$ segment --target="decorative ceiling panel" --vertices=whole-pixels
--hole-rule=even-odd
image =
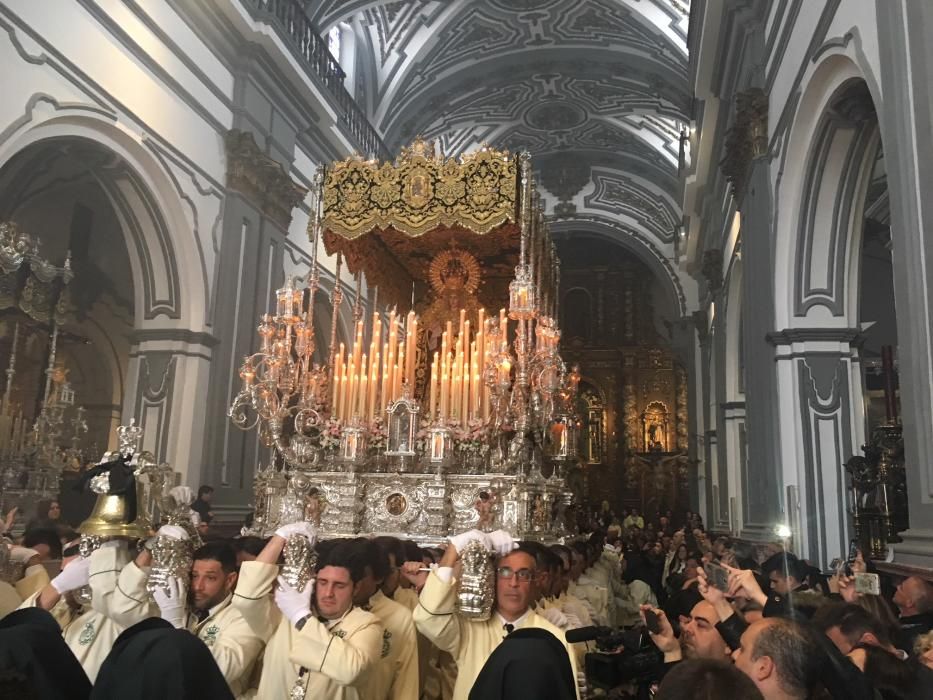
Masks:
[[[443,154],[453,156],[473,150],[483,142],[498,148],[530,151],[543,185],[556,201],[554,212],[569,216],[575,210],[620,218],[662,246],[670,245],[680,217],[678,164],[681,158],[681,133],[691,111],[686,45],[690,0],[410,0],[402,3],[371,0],[324,0],[313,4],[314,18],[323,29],[337,21],[350,21],[372,46],[374,73],[369,81],[375,92],[369,117],[393,151],[420,135],[436,139]]]

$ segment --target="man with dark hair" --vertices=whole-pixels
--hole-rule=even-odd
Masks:
[[[159,587],[151,594],[158,609],[150,611],[179,629],[186,629],[200,638],[209,649],[234,695],[240,695],[248,688],[253,669],[264,647],[264,639],[252,629],[243,616],[232,604],[233,592],[238,580],[236,551],[227,541],[206,543],[195,551],[188,579],[170,578],[166,587]],[[144,550],[121,573],[113,600],[113,611],[120,616],[127,615],[132,609],[149,608],[147,586],[152,559],[149,550]],[[179,526],[166,525],[160,529],[160,535],[180,540],[187,540],[187,533]]]
[[[655,696],[655,700],[695,700],[699,698],[712,699],[761,700],[761,694],[750,679],[728,662],[706,659],[698,659],[680,663],[666,674]]]
[[[267,641],[256,698],[326,698],[334,700],[348,700],[360,697],[359,686],[381,657],[384,630],[376,616],[354,605],[354,598],[366,584],[362,581],[367,576],[368,554],[352,541],[335,541],[319,549],[316,576],[300,588],[293,587],[279,575],[278,561],[290,536],[304,536],[313,547],[316,540],[314,528],[308,523],[293,523],[279,528],[255,561],[243,562],[233,601],[234,607],[241,611],[253,629]],[[278,576],[278,589],[270,597]]]
[[[214,492],[214,488],[208,485],[203,485],[199,487],[197,497],[190,506],[192,510],[198,513],[202,523],[209,524],[212,520],[214,515],[210,508],[210,504]]]
[[[254,561],[265,547],[267,540],[254,536],[242,536],[232,539],[231,543],[236,553],[238,567],[245,561]]]
[[[798,622],[784,618],[765,618],[750,625],[742,634],[740,647],[733,654],[736,667],[750,677],[766,700],[804,700],[809,697],[819,679],[821,662],[823,658],[820,647],[808,631]]]
[[[408,559],[406,546],[400,539],[390,536],[379,536],[372,540],[387,555],[388,571],[381,584],[381,591],[386,597],[402,604],[411,611],[417,603],[417,592],[410,586],[410,582],[400,574],[401,568]],[[422,561],[420,550],[414,561]]]
[[[893,652],[894,648],[890,632],[883,623],[864,608],[856,604],[833,603],[823,606],[817,611],[812,619],[814,626],[829,638],[842,654],[848,654],[858,645],[868,644],[881,647]]]
[[[806,582],[807,566],[793,554],[781,552],[772,556],[762,564],[763,573],[769,577],[772,591],[780,595],[787,595],[791,593],[807,590]]]
[[[366,675],[361,687],[361,696],[367,700],[415,700],[419,695],[419,671],[417,637],[410,609],[386,596],[381,588],[391,569],[390,564],[393,558],[375,541],[360,537],[351,541],[367,559],[366,572],[354,595],[354,604],[368,610],[378,618],[384,628],[380,659]]]
[[[531,627],[545,629],[556,637],[566,648],[576,675],[574,655],[561,630],[534,612],[531,605],[537,596],[537,574],[535,553],[518,547],[509,533],[500,530],[490,533],[473,530],[449,538],[450,542],[437,569],[430,573],[421,594],[419,606],[413,611],[417,629],[442,650],[449,652],[457,662],[458,672],[452,700],[467,700],[470,690],[485,662],[504,637],[516,629]],[[456,610],[457,584],[453,574],[463,549],[475,540],[497,556],[494,611],[489,619],[481,622],[462,617]]]

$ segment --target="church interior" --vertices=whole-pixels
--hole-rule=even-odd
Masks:
[[[933,4],[908,0],[166,0],[122,2],[6,0],[0,6],[4,98],[0,104],[0,366],[6,377],[0,413],[0,511],[30,516],[38,500],[53,499],[87,517],[95,501],[69,487],[128,440],[147,455],[151,485],[213,486],[213,528],[268,535],[313,500],[317,526],[332,534],[400,533],[434,542],[483,520],[473,504],[490,496],[517,534],[568,537],[589,517],[618,525],[635,509],[646,519],[694,514],[706,530],[759,553],[778,542],[822,571],[857,545],[882,576],[933,579],[933,217],[927,192],[933,168]]]

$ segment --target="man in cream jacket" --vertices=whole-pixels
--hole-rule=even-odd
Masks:
[[[534,554],[516,548],[516,544],[509,534],[501,530],[489,533],[472,530],[450,538],[450,543],[437,569],[430,574],[420,596],[420,602],[413,615],[417,629],[442,650],[450,652],[457,662],[458,672],[452,700],[467,700],[471,689],[480,671],[493,651],[513,629],[534,627],[547,630],[565,645],[576,678],[577,674],[575,654],[565,640],[564,633],[529,607],[536,597],[537,575]],[[460,559],[460,551],[473,540],[478,540],[499,555],[496,572],[496,598],[494,611],[490,619],[484,622],[474,622],[461,617],[456,610],[457,582],[453,575],[453,568]]]
[[[381,656],[384,629],[375,615],[353,605],[353,597],[365,575],[366,560],[352,541],[336,541],[320,554],[315,578],[300,590],[294,588],[279,576],[278,560],[288,537],[294,534],[305,536],[313,544],[317,535],[309,523],[295,523],[279,529],[254,562],[243,562],[233,601],[234,606],[267,643],[256,698],[294,700],[324,698],[331,700],[364,700],[360,687]],[[272,592],[278,576],[278,588]]]
[[[252,672],[263,650],[264,640],[246,621],[238,610],[232,606],[233,591],[237,583],[236,554],[230,545],[225,543],[209,543],[195,550],[189,580],[170,579],[167,589],[158,588],[154,591],[155,607],[148,602],[147,584],[150,572],[151,554],[145,549],[121,573],[112,604],[113,612],[118,616],[134,614],[139,617],[160,616],[178,629],[186,629],[200,638],[210,651],[234,695],[239,697],[249,688]],[[159,535],[180,540],[188,539],[188,533],[180,526],[166,525],[159,529]]]
[[[65,641],[93,683],[102,664],[120,633],[128,626],[143,618],[121,617],[112,616],[111,603],[120,571],[130,559],[125,540],[113,540],[93,552],[89,558],[77,557],[65,561],[61,573],[40,591],[26,598],[20,607],[40,607],[51,612],[62,628]],[[92,597],[90,606],[83,605],[75,598],[75,592],[85,586],[90,586]]]

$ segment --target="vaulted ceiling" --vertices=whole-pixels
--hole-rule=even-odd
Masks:
[[[691,98],[688,85],[687,34],[690,0],[410,0],[399,2],[372,0],[326,0],[309,4],[316,24],[324,31],[338,23],[353,30],[356,83],[353,92],[393,153],[419,135],[436,139],[447,156],[470,150],[484,142],[514,151],[530,150],[549,214],[569,226],[598,220],[624,239],[630,234],[658,258],[670,259],[681,215],[678,173],[681,128],[689,121]]]

